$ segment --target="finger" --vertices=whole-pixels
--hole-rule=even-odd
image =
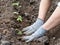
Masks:
[[[24,32],[28,30],[30,28],[28,27],[24,28],[21,30]]]
[[[26,36],[22,37],[22,40],[26,40],[29,39],[29,36]]]
[[[30,30],[32,31],[28,31],[24,32],[25,35],[29,35],[35,32],[34,30]]]
[[[33,33],[33,32],[36,30],[31,27],[30,29],[24,32],[25,35],[29,35]]]
[[[32,39],[30,39],[26,41],[27,43],[32,41]]]
[[[29,35],[32,30],[30,29],[25,32],[24,33],[25,35]]]

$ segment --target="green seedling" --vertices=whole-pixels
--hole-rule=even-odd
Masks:
[[[13,12],[13,13],[18,15],[20,13],[16,12]]]
[[[15,2],[17,3],[12,3],[13,6],[19,6],[19,2]]]
[[[22,31],[20,31],[16,34],[21,35],[23,34]]]
[[[18,16],[17,21],[23,22],[22,21],[22,17],[20,16]]]
[[[18,29],[15,31],[17,35],[22,35],[23,34],[21,30],[20,32]]]

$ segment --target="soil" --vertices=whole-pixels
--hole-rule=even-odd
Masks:
[[[25,42],[20,39],[21,36],[22,38],[22,35],[17,35],[15,31],[17,29],[21,31],[24,27],[28,26],[35,22],[36,19],[38,15],[39,5],[40,0],[0,0],[0,45],[4,45],[2,44],[5,40],[5,42],[9,41],[7,42],[11,44],[4,44],[7,45],[60,45],[60,25],[59,25],[53,29],[50,30],[52,31],[49,31],[46,35],[48,38],[49,39],[45,42],[35,41],[28,43]],[[53,0],[52,3],[52,5],[48,12],[48,13],[45,20],[46,21],[50,16],[53,12],[57,5],[56,5],[58,1],[59,3],[59,0]],[[13,1],[14,2],[19,2],[19,6],[21,7],[16,7],[12,6]],[[22,16],[23,20],[24,21],[20,22],[16,20],[19,15]],[[20,14],[17,15],[12,12],[17,12]]]

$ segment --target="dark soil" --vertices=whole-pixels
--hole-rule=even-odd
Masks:
[[[5,41],[6,43],[8,40],[8,43],[4,45],[60,45],[60,25],[59,25],[50,31],[49,30],[48,35],[46,33],[46,37],[47,35],[48,37],[48,41],[44,43],[39,41],[35,41],[28,43],[26,43],[19,38],[23,37],[21,35],[17,35],[15,31],[17,29],[21,31],[24,27],[28,26],[35,22],[36,19],[38,15],[39,4],[40,0],[0,0],[0,45],[3,45],[1,44]],[[60,1],[58,0],[54,0],[52,1],[52,5],[50,9],[51,10],[49,10],[45,20],[46,21],[50,16],[53,12],[56,7],[56,3]],[[16,7],[12,6],[13,1],[14,2],[18,2],[21,4],[18,4],[22,7]],[[19,15],[22,16],[23,20],[24,21],[20,22],[16,20]],[[17,15],[12,13],[16,11],[17,11],[19,14]]]

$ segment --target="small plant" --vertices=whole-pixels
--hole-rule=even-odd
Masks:
[[[13,6],[19,6],[19,2],[15,2],[17,3],[12,3]]]
[[[21,35],[23,34],[22,31],[20,31],[16,34]]]
[[[17,35],[22,35],[23,34],[21,30],[20,32],[17,28],[15,31]]]
[[[22,21],[22,17],[20,16],[18,16],[17,21],[23,22]]]

